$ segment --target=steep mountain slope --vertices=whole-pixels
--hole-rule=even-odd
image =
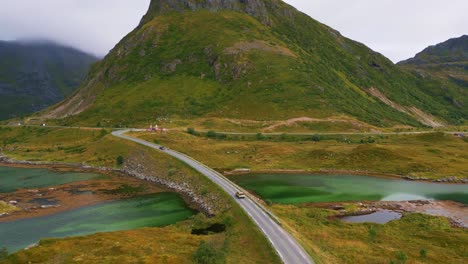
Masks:
[[[442,82],[447,98],[454,106],[468,108],[468,34],[464,36],[452,39],[434,46],[429,47],[419,53],[414,58],[398,63],[404,68],[413,71],[424,78],[430,77],[438,79]]]
[[[29,43],[0,41],[0,119],[9,118],[34,112],[45,108],[62,100],[77,88],[86,75],[91,64],[97,60],[94,56],[82,52],[75,49],[66,47],[51,43],[43,42],[33,42]]]
[[[57,106],[44,113],[45,118],[65,118],[65,123],[95,124],[104,120],[110,125],[131,125],[167,117],[190,119],[200,117],[214,117],[259,120],[279,120],[297,117],[308,117],[321,118],[340,115],[347,115],[375,125],[386,126],[397,124],[439,126],[445,123],[459,123],[467,116],[463,109],[451,104],[446,98],[437,96],[441,89],[440,83],[426,80],[397,67],[389,60],[361,44],[343,37],[336,31],[314,20],[279,0],[226,0],[222,1],[204,0],[153,0],[148,11],[137,28],[122,40],[94,69],[78,92]]]

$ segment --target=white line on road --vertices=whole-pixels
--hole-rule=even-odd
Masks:
[[[160,149],[162,146],[148,142],[144,140],[128,136],[123,134],[133,130],[122,130],[115,131],[111,134],[117,137],[128,140],[156,149],[174,157],[184,162],[207,177],[229,194],[243,209],[264,234],[285,264],[313,264],[314,262],[298,242],[287,232],[281,227],[278,220],[274,214],[256,201],[248,197],[244,200],[239,200],[234,198],[236,192],[243,189],[216,171],[186,155],[173,150],[166,149],[162,150]]]

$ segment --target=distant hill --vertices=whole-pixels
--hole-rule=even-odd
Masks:
[[[5,119],[25,115],[43,109],[56,103],[62,100],[73,92],[79,85],[88,72],[91,64],[98,58],[75,49],[48,42],[12,42],[0,41],[0,119]]]
[[[52,119],[63,118],[63,123],[93,125],[105,120],[106,124],[129,126],[146,123],[159,117],[169,117],[188,120],[209,117],[256,120],[282,120],[299,117],[326,118],[337,116],[346,116],[378,126],[407,125],[416,126],[439,126],[463,122],[467,117],[467,110],[452,103],[453,98],[440,96],[445,93],[443,84],[436,80],[429,80],[399,67],[383,56],[362,44],[343,37],[339,32],[318,22],[280,0],[236,0],[220,1],[198,0],[153,0],[148,11],[137,28],[123,39],[104,59],[95,66],[78,92],[61,103],[45,112],[42,117]]]
[[[413,71],[424,78],[435,78],[441,81],[446,92],[446,96],[454,106],[468,108],[468,35],[457,38],[454,38],[434,46],[429,47],[419,53],[413,58],[400,62],[399,65],[406,69]]]

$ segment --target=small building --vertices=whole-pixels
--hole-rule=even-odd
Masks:
[[[148,130],[148,131],[155,132],[167,132],[168,130],[168,129],[160,127],[157,125],[153,126],[152,124],[149,129]]]

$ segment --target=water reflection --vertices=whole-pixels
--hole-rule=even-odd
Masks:
[[[434,200],[431,198],[426,197],[422,195],[421,195],[406,193],[394,193],[396,194],[391,194],[380,200],[383,201],[395,201],[393,202],[402,201],[407,201],[426,200]]]
[[[292,204],[312,202],[341,202],[364,201],[381,201],[430,200],[449,200],[468,204],[468,185],[462,184],[448,184],[410,181],[396,178],[383,178],[367,176],[351,175],[331,175],[299,174],[250,174],[233,176],[230,178],[243,187],[254,192],[263,198],[276,203]]]
[[[6,222],[0,222],[0,248],[4,246],[11,252],[14,252],[37,242],[41,239],[52,237],[59,238],[71,236],[84,235],[100,232],[107,232],[121,230],[127,230],[145,227],[152,227],[169,225],[188,218],[194,214],[192,210],[188,208],[183,200],[178,194],[172,193],[157,193],[159,194],[148,195],[125,200],[114,201],[63,212],[52,215]]]
[[[342,221],[350,223],[373,223],[384,224],[394,220],[400,219],[402,216],[401,214],[393,211],[387,210],[381,210],[383,211],[378,211],[370,214],[355,216],[348,216],[341,218]]]

